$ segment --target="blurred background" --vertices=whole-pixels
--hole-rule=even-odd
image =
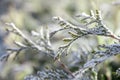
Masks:
[[[117,35],[119,35],[120,33],[120,0],[0,0],[0,56],[1,56],[7,53],[6,48],[14,48],[16,47],[13,42],[14,41],[23,41],[19,37],[13,34],[9,34],[6,30],[5,31],[6,27],[5,23],[13,22],[23,33],[30,36],[30,34],[32,30],[39,31],[40,27],[43,26],[48,26],[48,27],[50,31],[51,32],[59,28],[59,27],[52,19],[52,17],[57,16],[59,16],[73,23],[77,24],[74,19],[77,14],[81,14],[83,12],[90,14],[90,10],[91,10],[95,11],[96,9],[101,10],[103,19],[105,23],[111,31],[112,31]],[[18,56],[17,60],[13,61],[9,60],[9,61],[4,63],[0,61],[0,80],[23,80],[26,75],[29,74],[35,73],[36,71],[41,70],[45,67],[49,67],[51,66],[50,62],[46,59],[45,58],[46,56],[42,54],[38,55],[32,54],[36,52],[34,51],[30,51],[28,50],[23,52]],[[114,40],[110,38],[100,37],[96,38],[94,37],[88,38],[90,39],[86,38],[80,39],[73,47],[71,51],[71,53],[64,61],[65,63],[73,72],[77,70],[80,66],[79,67],[80,61],[80,57],[81,55],[79,51],[78,52],[78,47],[82,47],[83,52],[84,51],[90,51],[94,48],[99,44],[103,44],[106,41],[108,45],[114,42]],[[111,72],[115,72],[115,71],[120,65],[120,56],[115,56],[117,57],[112,58],[104,63],[103,62],[104,66],[99,66],[102,67],[99,73],[103,74],[103,76],[108,77],[104,80],[113,80],[113,75],[112,77]],[[53,47],[56,50],[62,43],[62,39],[63,37],[62,32],[57,34],[56,34],[51,41],[52,41]],[[86,43],[78,44],[81,42],[85,42]],[[78,59],[78,61],[76,61],[76,56]]]

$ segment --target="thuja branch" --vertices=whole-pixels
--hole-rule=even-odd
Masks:
[[[20,32],[22,31],[20,30],[12,23],[7,23],[7,25],[11,26],[12,30],[13,28],[12,32],[16,32],[14,33],[20,36],[27,42],[32,45],[30,46],[28,46],[18,42],[15,42],[16,45],[22,48],[15,50],[17,49],[7,49],[11,51],[16,51],[17,52],[16,55],[17,56],[20,52],[21,51],[25,49],[32,48],[32,49],[36,49],[40,52],[44,53],[48,55],[54,59],[54,53],[55,55],[54,50],[52,50],[51,46],[49,44],[50,41],[45,41],[50,39],[45,39],[47,38],[46,37],[50,38],[49,37],[48,35],[50,35],[46,33],[46,35],[45,36],[42,35],[44,34],[42,30],[41,32],[42,36],[41,34],[41,40],[46,42],[43,43],[45,43],[44,47],[46,48],[44,49],[48,49],[46,50],[44,51],[43,49],[42,51],[41,45],[38,45],[26,36],[22,33],[24,32]],[[70,74],[68,75],[72,75],[70,76],[74,77],[71,72],[67,67],[68,66],[64,65],[64,63],[59,60],[56,60],[61,67],[68,73]],[[7,57],[8,59],[9,55],[6,56],[4,56],[4,58]],[[49,51],[48,53],[47,50]],[[45,38],[43,38],[44,36]]]
[[[95,15],[92,10],[91,13],[91,15],[88,15],[84,13],[84,14],[79,15],[79,17],[83,17],[82,21],[83,19],[84,21],[88,22],[83,25],[81,23],[81,26],[77,26],[70,23],[63,19],[64,18],[59,17],[55,17],[53,18],[61,27],[62,25],[62,28],[54,32],[55,33],[56,33],[62,30],[67,30],[65,29],[73,30],[70,32],[66,32],[73,38],[66,38],[62,40],[69,43],[65,46],[59,48],[57,56],[62,55],[63,53],[67,54],[67,52],[68,51],[66,51],[69,47],[75,40],[80,38],[84,36],[91,35],[103,36],[110,37],[119,41],[120,41],[120,38],[111,32],[103,22],[102,15],[101,17],[101,12],[97,10],[96,11]],[[92,24],[95,23],[95,26],[92,28],[87,27],[90,26]],[[89,18],[90,20],[89,22],[87,21]],[[63,52],[62,50],[63,48]],[[65,50],[66,52],[64,52]]]
[[[10,26],[14,29],[12,30],[15,30],[18,35],[22,37],[25,41],[30,43],[31,44],[37,49],[40,51],[42,50],[39,46],[30,39],[23,34],[13,23],[8,23],[6,24]]]

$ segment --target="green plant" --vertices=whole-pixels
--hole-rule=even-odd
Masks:
[[[91,11],[91,14],[89,15],[85,13],[75,16],[82,18],[81,21],[80,25],[73,25],[72,23],[68,22],[60,17],[55,17],[53,18],[62,28],[52,32],[49,32],[48,28],[46,27],[42,27],[40,33],[36,32],[32,32],[36,34],[37,40],[34,41],[29,38],[25,35],[12,23],[8,23],[9,26],[11,26],[9,30],[8,28],[7,31],[12,32],[23,38],[24,42],[25,40],[25,45],[24,43],[16,42],[15,40],[15,44],[19,47],[16,49],[6,49],[11,52],[10,53],[3,55],[0,59],[2,61],[7,60],[11,54],[15,54],[15,58],[19,55],[21,51],[23,51],[27,49],[31,49],[36,51],[38,53],[47,54],[45,55],[51,57],[53,62],[57,62],[60,66],[62,69],[63,70],[59,69],[55,68],[56,69],[39,71],[38,72],[36,75],[31,75],[26,77],[25,80],[44,80],[44,79],[48,80],[52,80],[54,79],[59,80],[63,79],[68,80],[98,80],[97,76],[98,72],[98,71],[96,68],[97,65],[100,65],[101,62],[102,64],[105,60],[117,55],[120,53],[120,43],[119,45],[120,38],[112,33],[103,22],[103,20],[101,16],[101,12],[97,10],[96,11],[96,12]],[[73,43],[80,39],[84,37],[87,39],[88,35],[89,37],[91,35],[96,37],[98,36],[102,36],[109,37],[118,41],[119,42],[117,42],[113,44],[109,44],[97,45],[97,50],[92,49],[91,52],[83,51],[81,48],[81,59],[77,59],[74,61],[78,62],[81,62],[78,67],[80,68],[74,72],[71,72],[67,66],[61,61],[61,57],[62,59],[65,54],[67,56],[70,50]],[[67,43],[66,44],[59,47],[57,51],[55,51],[52,47],[50,39],[58,32],[59,32],[64,30],[71,37],[67,38],[64,38],[63,41]],[[93,56],[90,58],[88,57]],[[119,73],[118,70],[117,73]],[[72,65],[75,66],[77,65]]]

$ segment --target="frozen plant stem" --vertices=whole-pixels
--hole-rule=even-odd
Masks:
[[[120,38],[112,33],[103,22],[102,18],[101,13],[100,11],[96,10],[95,15],[91,10],[91,14],[89,15],[85,14],[85,13],[79,16],[80,17],[82,17],[82,21],[84,21],[86,22],[82,25],[81,23],[80,26],[75,26],[77,25],[72,24],[65,20],[60,17],[54,17],[54,19],[62,28],[58,30],[54,31],[50,33],[46,31],[44,31],[42,27],[40,34],[38,34],[39,38],[40,38],[38,43],[37,45],[37,41],[35,42],[27,37],[27,36],[23,34],[23,32],[16,27],[13,23],[7,23],[7,25],[12,26],[10,27],[14,30],[10,31],[18,35],[24,39],[27,43],[31,44],[30,46],[26,44],[27,45],[21,44],[23,43],[15,42],[15,44],[20,48],[18,49],[7,49],[12,52],[17,52],[16,55],[17,56],[21,50],[30,48],[35,49],[42,53],[44,53],[53,58],[55,63],[56,61],[60,66],[65,71],[71,76],[73,80],[97,80],[97,71],[94,71],[95,67],[99,64],[103,62],[107,59],[108,59],[113,56],[118,55],[120,52],[120,45],[119,43],[108,45],[109,44],[105,45],[98,46],[103,49],[98,49],[98,50],[94,52],[94,54],[91,59],[87,56],[93,52],[89,52],[89,53],[85,55],[83,54],[86,59],[85,60],[80,69],[78,70],[74,73],[72,73],[66,65],[60,60],[63,54],[67,56],[71,45],[77,40],[85,36],[92,35],[109,37],[116,40],[120,41]],[[62,40],[68,44],[63,45],[59,47],[57,53],[55,53],[55,50],[53,50],[50,44],[50,38],[56,34],[57,32],[65,30],[70,30],[65,32],[71,37],[67,38],[65,38]],[[6,58],[6,59],[8,58],[10,54],[7,54],[2,57],[3,58],[7,57]],[[96,24],[93,26],[90,25],[94,23]],[[87,73],[88,70],[88,75]]]
[[[22,33],[13,23],[5,23],[8,25],[12,27],[17,33],[19,35],[27,42],[28,42],[38,49],[40,52],[41,50],[41,48],[31,40]]]
[[[8,25],[12,27],[14,31],[15,29],[17,35],[18,34],[20,36],[27,42],[34,46],[34,48],[38,49],[38,51],[43,52],[40,46],[39,48],[39,45],[38,45],[31,40],[22,33],[13,23],[5,23]],[[59,60],[57,60],[57,61],[65,71],[69,73],[72,77],[74,77],[71,72],[67,67],[68,66],[66,66]],[[45,53],[50,56],[54,59],[54,55],[51,55],[51,53],[48,53],[44,52]],[[55,53],[53,52],[55,51],[51,50],[52,53]],[[20,50],[21,50],[21,49],[20,48]]]

